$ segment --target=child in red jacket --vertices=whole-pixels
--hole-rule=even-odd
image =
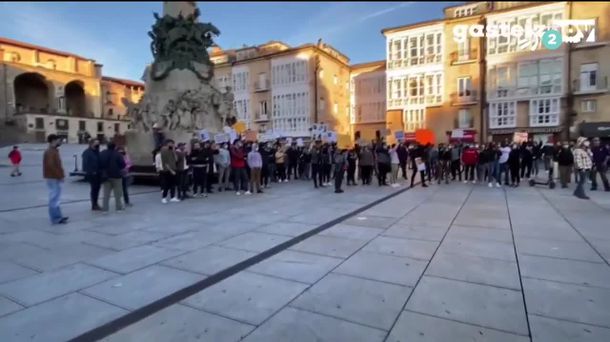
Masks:
[[[13,167],[13,169],[11,173],[11,177],[20,176],[22,175],[19,168],[22,160],[22,156],[20,150],[19,152],[18,146],[13,146],[13,150],[9,153],[8,157],[10,160]]]
[[[465,176],[464,183],[467,183],[469,179],[474,185],[476,182],[474,176],[474,171],[478,162],[479,158],[479,154],[478,150],[467,145],[462,154],[462,161],[465,167]]]

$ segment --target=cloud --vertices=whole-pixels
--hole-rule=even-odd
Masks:
[[[99,63],[104,65],[103,70],[104,74],[126,77],[134,73],[125,62],[121,53],[112,44],[112,40],[102,36],[97,36],[88,32],[85,26],[87,21],[75,23],[68,19],[66,15],[44,3],[33,3],[29,2],[15,3],[1,2],[0,7],[0,32],[7,32],[11,38],[46,47],[53,49],[62,50],[80,55],[84,57],[94,59]]]
[[[360,18],[360,21],[364,21],[390,13],[405,7],[409,6],[414,2],[404,2],[400,4],[395,6],[380,10],[364,16],[364,17]]]

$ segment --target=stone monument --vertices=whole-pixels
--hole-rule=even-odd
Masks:
[[[225,123],[233,121],[235,116],[232,92],[230,88],[220,89],[213,80],[213,67],[206,49],[213,45],[213,37],[219,35],[219,30],[210,23],[202,23],[198,20],[200,13],[195,2],[164,2],[162,18],[155,12],[156,21],[148,35],[152,38],[151,49],[154,59],[153,63],[146,68],[143,78],[146,84],[145,94],[137,104],[123,99],[132,122],[132,129],[125,133],[129,153],[135,166],[152,166],[152,152],[160,143],[159,139],[155,139],[155,135],[181,142],[189,142],[198,131],[205,129],[211,133],[221,132]]]

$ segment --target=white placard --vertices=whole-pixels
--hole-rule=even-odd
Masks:
[[[214,136],[214,141],[219,144],[228,142],[230,139],[230,134],[228,133],[219,133]]]
[[[203,143],[210,140],[210,136],[209,132],[205,129],[199,131],[199,137]]]

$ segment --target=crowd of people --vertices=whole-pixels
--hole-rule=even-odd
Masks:
[[[558,168],[560,185],[566,189],[573,178],[577,185],[574,192],[575,197],[587,199],[583,186],[589,179],[591,192],[597,190],[597,174],[601,178],[605,191],[610,191],[606,174],[610,161],[610,147],[601,145],[599,138],[593,139],[592,147],[587,138],[580,138],[574,143],[547,143],[528,141],[519,144],[509,142],[482,144],[453,143],[436,145],[405,142],[389,145],[382,141],[374,141],[364,146],[357,145],[350,149],[339,148],[336,144],[314,141],[307,146],[299,146],[278,141],[262,143],[237,140],[233,144],[194,140],[188,144],[165,140],[153,153],[153,162],[160,179],[162,203],[177,202],[193,197],[206,197],[214,192],[233,191],[237,196],[263,193],[272,184],[301,180],[312,180],[314,188],[325,188],[334,185],[334,193],[342,193],[344,176],[347,180],[347,186],[370,186],[375,175],[378,186],[399,186],[401,175],[413,187],[418,177],[422,188],[433,182],[447,184],[452,181],[479,183],[492,187],[518,187],[524,179],[534,179],[542,172],[548,181],[553,179],[553,169]],[[131,163],[124,147],[118,147],[112,142],[101,152],[99,140],[92,139],[82,156],[83,170],[90,185],[91,209],[95,211],[108,211],[111,192],[115,200],[115,209],[119,211],[130,205],[129,192]],[[44,175],[50,192],[49,213],[52,223],[67,223],[59,208],[60,185],[64,175],[57,149],[62,141],[56,136],[52,135],[48,137],[49,148],[44,155]],[[102,188],[103,192],[102,206],[97,202]]]

